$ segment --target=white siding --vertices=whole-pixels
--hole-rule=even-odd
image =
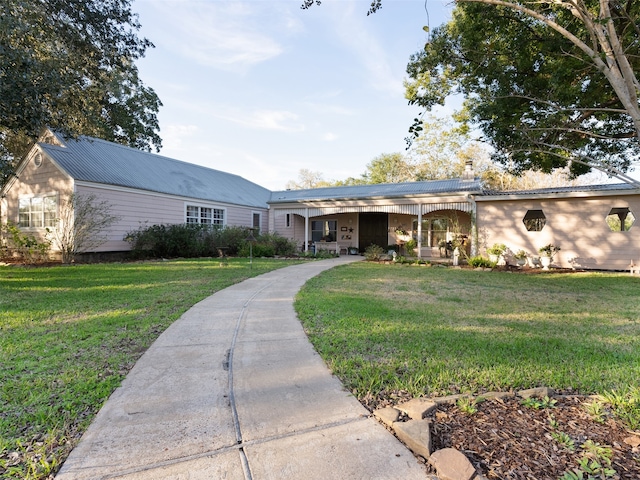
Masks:
[[[141,227],[163,224],[178,224],[185,223],[185,205],[190,204],[215,208],[221,208],[225,210],[225,225],[242,226],[252,226],[252,213],[260,211],[250,207],[241,207],[175,197],[149,192],[95,185],[78,185],[77,192],[83,194],[93,194],[112,205],[112,214],[119,216],[120,220],[112,226],[108,234],[108,241],[96,250],[100,252],[130,250],[130,245],[123,239],[126,234]],[[266,208],[262,214],[262,222],[266,228],[267,214]]]

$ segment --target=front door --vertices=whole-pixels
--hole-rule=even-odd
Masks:
[[[388,244],[388,214],[382,213],[361,213],[359,216],[359,246],[361,251],[363,251],[372,244],[375,244],[383,248],[386,248]]]

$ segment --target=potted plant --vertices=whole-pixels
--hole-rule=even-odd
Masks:
[[[507,249],[506,245],[502,244],[495,243],[490,247],[487,248],[487,253],[491,262],[498,263],[501,257]]]
[[[527,256],[528,256],[527,252],[521,249],[514,254],[514,258],[516,259],[516,263],[521,267],[525,265],[527,260]]]
[[[411,237],[404,245],[406,253],[406,255],[411,256],[413,256],[417,247],[417,241]]]
[[[560,251],[560,247],[556,246],[552,244],[548,244],[544,246],[539,248],[540,258],[540,263],[542,264],[543,270],[549,270],[549,266],[550,266],[556,253]]]

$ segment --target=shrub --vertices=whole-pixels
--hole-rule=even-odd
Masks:
[[[143,258],[147,257],[160,258],[218,256],[218,247],[221,246],[218,239],[219,235],[218,228],[200,224],[176,224],[174,225],[155,225],[148,227],[143,227],[127,233],[124,239],[132,245],[131,255],[135,258]]]
[[[252,253],[253,257],[271,257],[275,256],[275,252],[274,248],[270,245],[263,243],[255,243],[251,248],[250,243],[245,241],[238,253],[238,256],[243,257],[249,257]]]
[[[415,247],[416,249],[417,247],[417,242],[416,240],[412,238],[405,243],[405,248],[408,256],[409,255],[413,255]]]
[[[496,262],[493,262],[486,258],[481,256],[475,256],[468,259],[468,263],[470,266],[478,268],[478,267],[487,268],[493,268],[496,266]]]
[[[506,245],[504,244],[500,244],[496,243],[492,245],[493,246],[487,248],[487,254],[492,255],[503,255],[507,249]]]
[[[219,256],[219,249],[224,247],[226,255],[235,256],[249,256],[251,250],[247,241],[250,231],[248,227],[233,226],[223,227],[200,224],[176,224],[172,225],[155,225],[138,229],[127,233],[124,239],[132,244],[131,256],[135,258],[215,257]],[[269,233],[255,236],[256,242],[253,246],[253,255],[258,257],[280,255],[293,255],[297,249],[296,243],[276,234]]]
[[[251,229],[247,227],[237,226],[229,226],[219,229],[217,240],[217,247],[227,247],[227,254],[232,256],[239,255],[239,253],[249,235]]]
[[[281,236],[275,233],[265,233],[258,236],[258,242],[273,247],[274,255],[283,256],[291,256],[297,254],[297,243],[294,241]]]
[[[379,261],[382,256],[385,252],[379,245],[372,244],[365,248],[364,256],[366,260],[371,261]]]
[[[28,263],[40,263],[48,260],[51,246],[51,241],[47,238],[39,240],[33,235],[24,233],[14,224],[9,222],[1,227],[6,234],[7,246],[2,250],[8,257],[15,252],[23,260]],[[46,229],[47,235],[50,229]]]

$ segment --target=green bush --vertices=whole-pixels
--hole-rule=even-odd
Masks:
[[[383,248],[378,245],[372,244],[365,248],[364,256],[366,260],[371,261],[379,261],[382,256],[385,252]]]
[[[412,256],[414,253],[414,249],[417,248],[417,241],[412,238],[405,243],[405,247],[407,254],[407,255]]]
[[[486,258],[481,256],[475,256],[468,259],[468,263],[470,266],[478,268],[478,267],[487,268],[493,268],[496,266],[496,262],[493,262]]]
[[[237,226],[229,226],[222,228],[218,231],[217,246],[220,247],[225,247],[227,255],[234,256],[239,255],[240,250],[246,242],[246,240],[249,236],[251,230],[247,227]]]
[[[7,244],[1,250],[3,256],[9,257],[15,253],[24,261],[31,264],[44,262],[48,260],[52,241],[48,239],[49,229],[45,229],[47,234],[44,239],[38,239],[32,234],[23,233],[18,226],[11,222],[9,222],[1,227],[6,236]]]
[[[155,225],[141,228],[127,233],[124,239],[132,244],[131,257],[136,258],[177,258],[217,257],[220,253],[220,249],[224,249],[225,254],[231,256],[249,256],[250,250],[247,240],[251,229],[238,226],[222,227],[199,224],[176,224],[172,225]],[[273,233],[255,235],[256,242],[253,246],[253,254],[257,257],[268,257],[293,255],[296,251],[297,245],[292,241]]]
[[[257,241],[262,244],[268,245],[274,250],[274,255],[283,256],[291,256],[297,254],[298,247],[296,241],[290,240],[275,233],[267,233],[263,234],[260,234]]]
[[[255,243],[251,248],[249,242],[245,242],[240,249],[237,256],[244,257],[249,257],[252,252],[253,257],[275,257],[275,252],[274,248],[270,245],[263,243]]]
[[[200,224],[176,224],[172,225],[155,225],[148,227],[142,227],[126,234],[124,239],[132,245],[131,255],[135,258],[161,258],[217,256],[217,233],[218,228]]]

